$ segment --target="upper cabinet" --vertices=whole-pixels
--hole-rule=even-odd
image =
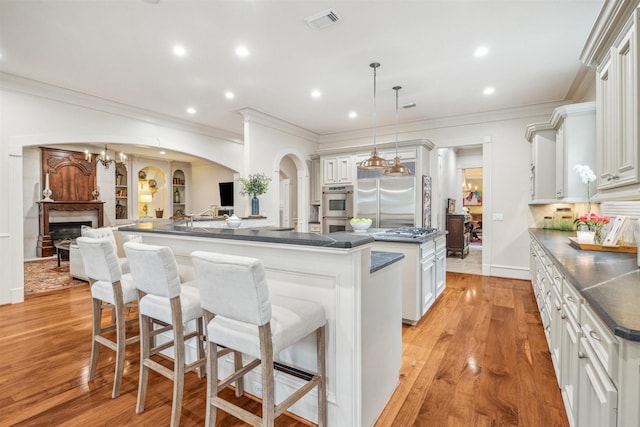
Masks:
[[[596,169],[596,131],[595,127],[596,119],[596,110],[594,102],[578,103],[555,108],[550,121],[555,130],[555,197],[566,203],[586,202],[588,197],[586,186],[581,180],[574,168],[575,165],[588,165],[592,170]]]
[[[531,203],[554,203],[558,201],[555,198],[555,162],[549,160],[555,158],[555,142],[556,134],[555,130],[550,123],[536,123],[528,126],[526,130],[525,137],[530,143],[530,189]]]
[[[638,199],[640,189],[640,175],[639,171],[640,157],[638,126],[640,110],[639,58],[638,51],[639,40],[638,27],[640,16],[639,1],[624,0],[620,2],[611,2],[617,7],[608,7],[606,2],[580,58],[584,63],[596,68],[597,128],[596,138],[598,163],[596,172],[598,193],[595,200]]]
[[[549,122],[532,124],[527,127],[525,137],[531,144],[530,180],[531,204],[566,203],[586,202],[588,197],[586,186],[581,181],[574,168],[575,165],[588,165],[591,169],[595,169],[595,103],[591,102],[572,104],[556,108],[553,112]]]
[[[353,182],[354,166],[353,157],[350,155],[342,155],[335,157],[326,157],[322,158],[323,172],[323,182],[325,185],[338,184],[348,184]]]
[[[322,185],[321,175],[320,160],[319,158],[312,158],[310,165],[310,201],[312,205],[320,205],[321,201],[321,197],[322,191],[321,187]]]

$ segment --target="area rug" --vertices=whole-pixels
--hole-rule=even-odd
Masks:
[[[69,273],[69,262],[63,261],[59,268],[57,265],[57,258],[53,257],[35,261],[29,261],[24,263],[24,289],[25,295],[62,289],[82,285],[87,285],[87,282],[73,278]]]

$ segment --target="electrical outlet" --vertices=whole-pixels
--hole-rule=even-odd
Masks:
[[[503,221],[504,219],[504,214],[502,213],[493,213],[493,215],[492,217],[494,221]]]

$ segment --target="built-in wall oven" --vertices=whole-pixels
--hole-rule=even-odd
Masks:
[[[324,233],[329,233],[334,232],[351,230],[350,220],[353,216],[354,210],[354,194],[352,185],[338,185],[334,186],[327,186],[323,187],[323,192],[322,209],[323,213],[322,218],[323,225],[322,229]]]

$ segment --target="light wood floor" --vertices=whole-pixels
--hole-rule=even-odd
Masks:
[[[543,331],[529,282],[454,273],[448,273],[446,290],[429,312],[416,327],[405,327],[403,331],[403,362],[399,386],[375,426],[568,426]],[[168,425],[171,406],[171,381],[151,373],[145,413],[135,414],[139,354],[137,344],[129,348],[120,397],[110,399],[113,376],[114,352],[101,350],[97,379],[87,383],[90,345],[91,306],[89,292],[85,286],[27,297],[25,304],[0,306],[0,426],[85,425],[136,425],[157,427]],[[186,426],[204,425],[205,382],[189,372],[186,382],[181,425]],[[218,426],[238,426],[243,424],[219,411]],[[306,425],[290,417],[284,416],[277,419],[277,426],[301,426]],[[259,404],[247,398],[240,398],[249,410],[259,413]]]

